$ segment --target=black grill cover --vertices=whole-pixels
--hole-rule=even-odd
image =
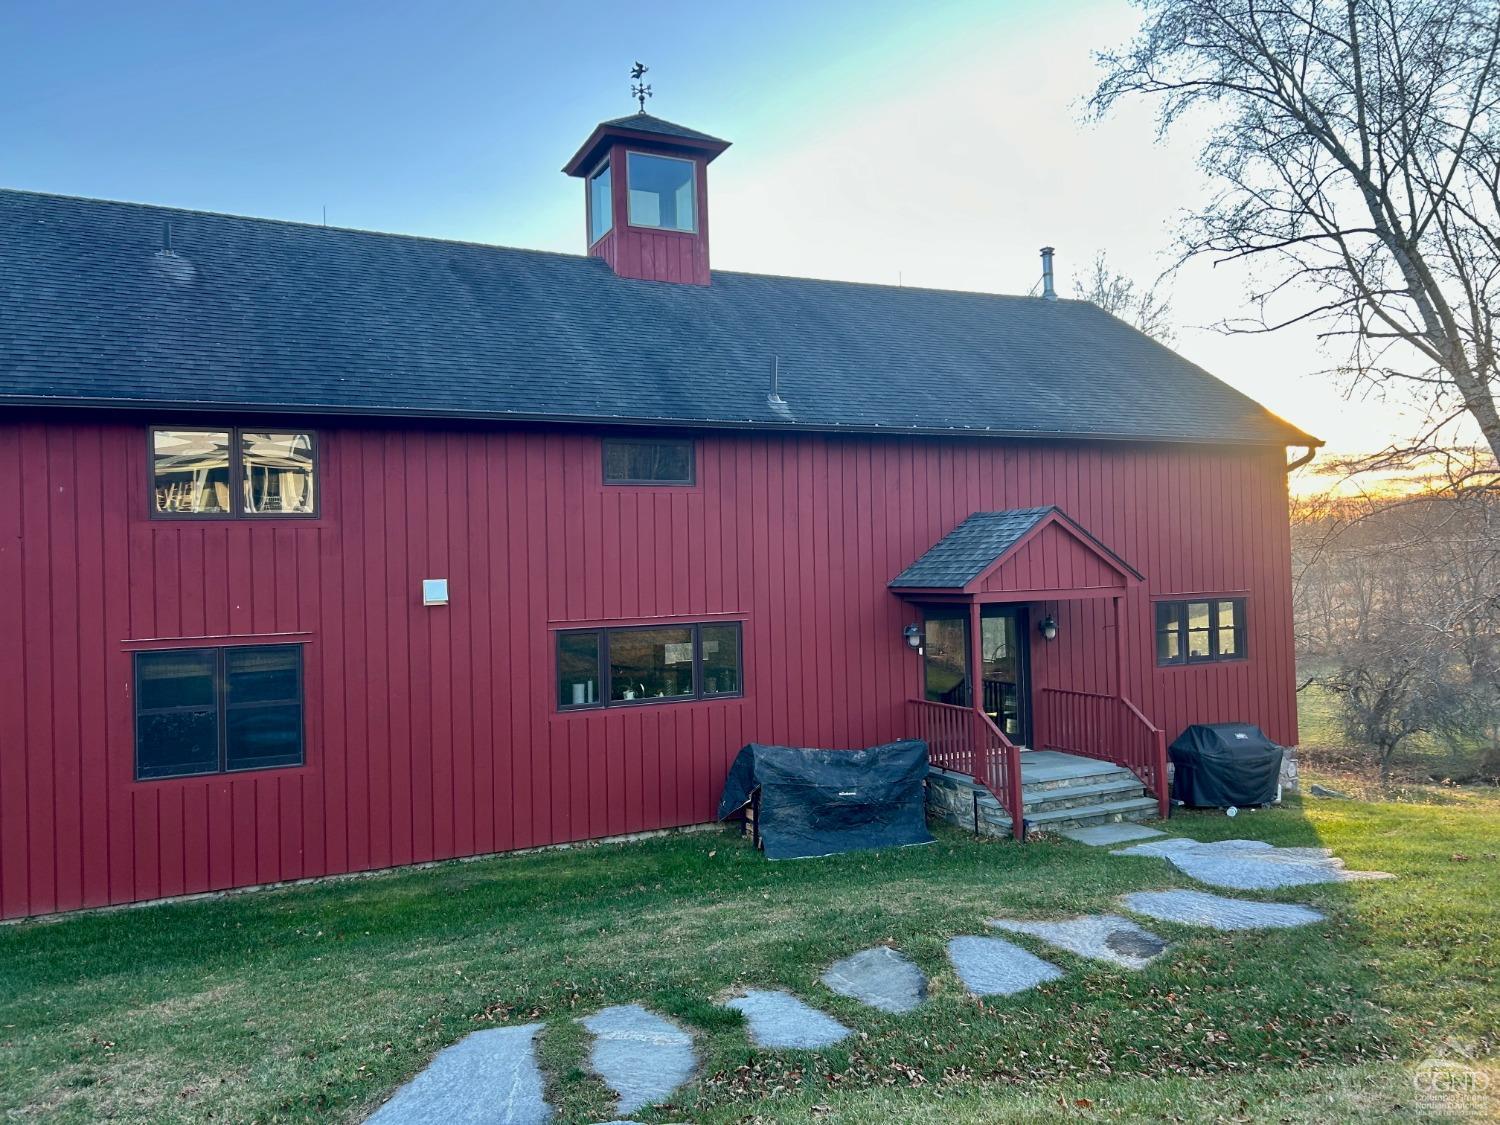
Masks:
[[[1275,802],[1283,749],[1271,741],[1255,725],[1236,723],[1190,725],[1171,745],[1169,751],[1174,770],[1172,789],[1175,798],[1190,806],[1211,807],[1247,806],[1269,804]]]
[[[728,774],[717,814],[722,821],[745,807],[759,788],[758,829],[768,859],[806,858],[856,850],[930,843],[933,839],[926,828],[924,783],[928,770],[927,745],[921,740],[905,740],[861,750],[822,750],[748,743],[739,753]]]

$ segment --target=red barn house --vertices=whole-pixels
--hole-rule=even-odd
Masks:
[[[1019,832],[1028,762],[1061,750],[1128,777],[1135,794],[1084,808],[1101,820],[1156,810],[1164,799],[1164,743],[1192,721],[1252,720],[1283,744],[1296,742],[1286,479],[1288,449],[1317,442],[1180,357],[1088,303],[709,271],[709,166],[727,143],[642,113],[599,125],[564,170],[583,181],[589,254],[574,256],[22,192],[0,191],[0,914],[20,917],[709,822],[730,759],[746,741],[846,748],[923,735],[938,763],[979,781]]]

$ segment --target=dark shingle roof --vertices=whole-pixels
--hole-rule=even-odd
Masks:
[[[1091,304],[718,272],[709,287],[625,280],[592,258],[0,190],[0,402],[113,405],[149,408],[195,403],[243,410],[725,426],[1048,435],[1293,444],[1312,440],[1235,390]],[[772,356],[779,356],[782,409],[766,401]],[[159,250],[169,222],[174,254]]]
[[[1045,506],[990,512],[976,512],[968,517],[888,584],[893,588],[960,589],[975,579],[1015,546],[1043,521],[1054,514],[1121,572],[1139,578],[1139,573],[1058,507]]]
[[[960,588],[976,578],[1057,508],[1050,506],[992,512],[976,512],[968,517],[889,583],[890,587],[941,588]]]
[[[729,143],[717,137],[644,113],[637,113],[602,122],[601,126],[625,129],[683,139],[723,144]]]

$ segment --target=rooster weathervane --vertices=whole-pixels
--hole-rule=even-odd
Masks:
[[[634,80],[631,90],[632,95],[639,103],[639,112],[645,114],[645,101],[653,95],[651,86],[640,81],[648,71],[649,67],[637,60],[630,71],[630,76]]]

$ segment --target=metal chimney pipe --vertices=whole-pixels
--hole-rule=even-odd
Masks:
[[[1054,283],[1053,258],[1055,251],[1053,246],[1044,246],[1040,251],[1042,262],[1042,284],[1043,288],[1042,295],[1043,299],[1056,300],[1057,296]]]

